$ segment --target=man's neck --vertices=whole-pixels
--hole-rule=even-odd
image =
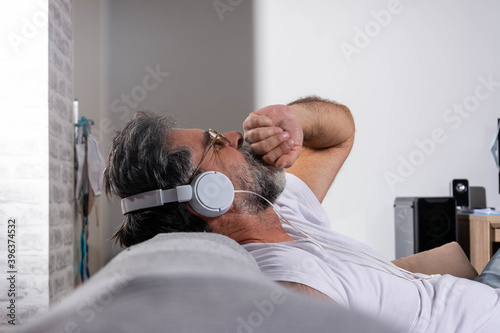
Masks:
[[[277,215],[272,208],[270,208],[256,214],[246,214],[232,213],[228,212],[215,221],[210,224],[215,232],[228,236],[240,244],[257,243],[272,243],[293,241],[293,238],[288,235],[283,228]]]

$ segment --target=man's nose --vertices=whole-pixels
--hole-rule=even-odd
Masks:
[[[223,134],[226,138],[230,140],[231,142],[230,146],[236,149],[240,149],[243,143],[243,136],[240,132],[234,131],[230,132],[227,132]]]

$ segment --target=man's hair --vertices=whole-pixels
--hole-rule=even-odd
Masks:
[[[167,189],[187,184],[195,168],[191,160],[191,151],[188,147],[172,148],[169,145],[170,130],[175,126],[175,118],[170,115],[162,115],[141,111],[136,114],[126,125],[123,130],[115,133],[106,167],[103,174],[103,183],[108,198],[113,195],[123,198],[140,193],[160,189]],[[169,203],[162,206],[145,209],[129,213],[124,216],[123,222],[112,238],[115,242],[119,242],[121,246],[129,246],[149,239],[160,233],[177,232],[196,232],[211,231],[209,225],[201,219],[188,211],[185,204]]]

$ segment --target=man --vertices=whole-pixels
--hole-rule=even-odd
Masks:
[[[228,176],[236,190],[252,191],[275,202],[285,220],[292,223],[293,227],[281,222],[277,214],[264,201],[251,194],[236,193],[233,206],[224,214],[216,217],[206,217],[199,214],[187,203],[168,203],[162,206],[133,211],[125,215],[125,221],[114,236],[122,245],[129,246],[162,232],[185,231],[211,231],[223,234],[237,241],[254,256],[262,271],[269,277],[299,291],[318,297],[329,299],[343,306],[366,312],[392,324],[404,331],[417,332],[480,331],[489,332],[500,327],[500,291],[482,284],[449,276],[433,277],[403,272],[365,245],[330,230],[330,223],[321,203],[340,168],[348,156],[354,142],[354,124],[351,113],[345,106],[315,97],[309,97],[284,105],[272,105],[251,113],[243,123],[244,137],[238,132],[219,133],[194,129],[175,129],[166,118],[143,113],[138,114],[114,139],[108,163],[104,175],[106,191],[122,198],[157,189],[167,189],[187,184],[198,174],[204,171],[218,171]]]
[[[241,182],[244,187],[249,181],[242,178],[239,169],[246,168],[246,173],[252,172],[257,173],[255,181],[259,181],[271,192],[264,196],[272,201],[281,193],[284,180],[279,180],[280,168],[287,167],[289,172],[304,180],[321,201],[324,197],[335,176],[348,155],[354,139],[354,124],[350,112],[345,106],[313,98],[306,98],[292,103],[288,106],[280,105],[266,107],[251,114],[244,123],[246,140],[252,143],[253,151],[243,144],[243,136],[237,132],[225,133],[230,145],[219,139],[215,141],[216,145],[211,150],[209,132],[195,129],[175,129],[173,119],[140,112],[119,134],[115,135],[104,176],[105,190],[122,198],[159,188],[165,189],[189,183],[204,153],[208,153],[197,173],[206,170],[220,171],[231,178],[234,184]],[[241,243],[250,242],[231,234],[236,232],[220,226],[232,220],[234,214],[243,214],[239,211],[252,208],[241,201],[261,202],[250,196],[237,195],[234,209],[217,219],[207,220],[189,212],[189,206],[179,205],[175,203],[126,215],[124,222],[114,237],[122,245],[129,246],[150,238],[161,232],[188,231],[215,231],[226,235]],[[266,240],[289,237],[282,229],[278,217],[266,203],[262,213],[268,217],[267,225],[275,224],[280,232],[275,235],[262,235]],[[144,229],[140,222],[147,220],[158,221]],[[258,154],[265,163],[276,167],[266,167],[253,157]],[[240,173],[238,180],[234,179],[238,175],[232,175],[232,169]],[[267,181],[278,182],[268,187]],[[253,164],[245,168],[243,161]],[[254,218],[244,212],[245,218]],[[269,174],[271,179],[261,180]],[[302,151],[301,159],[297,160]]]

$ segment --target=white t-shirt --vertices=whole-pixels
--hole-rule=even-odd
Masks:
[[[500,289],[495,289],[480,283],[447,275],[413,282],[400,277],[415,279],[419,277],[402,272],[366,245],[331,230],[329,218],[319,202],[308,186],[295,176],[287,173],[287,187],[276,203],[283,215],[293,224],[311,234],[318,240],[338,249],[334,250],[316,244],[288,225],[283,224],[284,229],[295,241],[276,243],[252,243],[243,245],[255,258],[262,272],[273,280],[294,282],[304,284],[325,294],[342,306],[370,314],[406,332],[500,332]]]

